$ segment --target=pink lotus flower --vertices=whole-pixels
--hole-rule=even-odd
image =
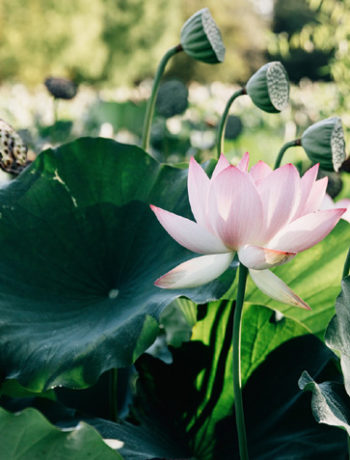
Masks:
[[[222,154],[210,179],[198,163],[191,157],[188,179],[188,191],[191,208],[195,222],[152,205],[151,208],[164,228],[179,244],[192,251],[204,255],[189,260],[179,265],[158,279],[155,283],[158,287],[169,289],[189,288],[208,283],[222,274],[230,265],[236,252],[241,263],[248,267],[251,277],[260,290],[272,298],[287,304],[309,309],[310,307],[273,273],[268,269],[285,263],[294,258],[296,254],[313,246],[324,238],[334,227],[346,209],[336,209],[320,210],[327,186],[327,178],[316,180],[319,165],[314,166],[301,177],[293,164],[287,164],[273,171],[268,165],[261,161],[248,170],[249,156],[246,152],[237,167],[231,165]]]
[[[342,219],[348,221],[346,222],[350,223],[350,199],[346,198],[344,198],[336,202],[333,201],[331,197],[327,194],[325,194],[324,198],[321,205],[321,209],[329,209],[342,208],[346,208],[346,212],[341,216]]]

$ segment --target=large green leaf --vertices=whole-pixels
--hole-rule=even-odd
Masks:
[[[350,277],[346,277],[342,282],[342,290],[336,302],[336,314],[332,319],[326,331],[326,343],[330,348],[339,352],[340,356],[341,366],[344,378],[344,382],[346,391],[350,396]]]
[[[296,256],[291,262],[276,268],[275,273],[311,306],[311,311],[304,310],[299,308],[286,306],[274,300],[268,298],[258,290],[251,280],[248,283],[246,301],[255,304],[265,305],[281,312],[287,316],[301,323],[311,332],[322,337],[331,318],[334,314],[335,299],[339,293],[343,267],[350,240],[350,224],[341,220],[327,238],[312,248]]]
[[[200,373],[205,373],[210,363],[211,354],[209,347],[198,341],[192,341],[173,351],[174,360],[171,365],[145,354],[136,363],[140,374],[137,397],[134,405],[133,416],[138,423],[134,425],[100,420],[87,420],[105,437],[122,441],[124,445],[120,452],[127,460],[132,460],[156,457],[167,458],[197,458],[203,460],[238,460],[239,456],[232,402],[231,386],[226,385],[220,398],[226,399],[226,407],[221,406],[221,418],[217,411],[217,396],[215,392],[208,399],[204,418],[200,407],[204,391],[195,384]],[[333,373],[332,354],[315,336],[308,335],[289,340],[273,351],[251,376],[243,393],[250,458],[256,460],[284,460],[288,459],[313,460],[343,459],[346,446],[346,435],[340,430],[320,425],[313,419],[308,395],[298,390],[297,382],[302,370],[307,367],[314,376],[328,376]],[[202,429],[193,429],[188,423],[193,416]],[[216,367],[217,374],[222,373],[222,369]],[[223,379],[218,375],[217,380]]]
[[[299,381],[299,385],[301,389],[312,392],[312,404],[311,402],[312,411],[316,420],[321,423],[342,428],[350,435],[350,399],[341,383],[335,382],[324,382],[318,385],[307,372],[304,371]]]
[[[30,408],[16,414],[9,413],[0,407],[0,459],[5,460],[84,460],[88,459],[95,460],[122,460],[122,456],[107,446],[95,429],[83,422],[82,421],[76,429],[68,430],[61,430],[50,424],[40,412]]]
[[[7,187],[0,189],[0,334],[0,369],[7,378],[15,378],[35,392],[56,385],[83,387],[95,382],[102,372],[113,367],[125,367],[134,361],[153,341],[158,331],[157,319],[163,308],[180,295],[186,295],[196,302],[202,303],[219,297],[227,288],[232,277],[232,270],[228,270],[221,278],[203,287],[179,291],[163,290],[152,285],[156,279],[170,269],[193,255],[172,240],[160,225],[149,208],[149,202],[185,215],[189,214],[186,183],[187,171],[159,164],[139,148],[104,139],[83,138],[54,150],[44,151],[32,165]]]

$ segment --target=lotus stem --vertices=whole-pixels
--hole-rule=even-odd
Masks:
[[[166,66],[170,58],[182,50],[182,46],[180,44],[176,46],[169,49],[165,54],[161,60],[157,69],[153,83],[151,95],[149,100],[148,100],[144,122],[142,140],[142,147],[146,152],[149,146],[151,126],[153,117],[156,100],[157,95],[161,78],[164,72]]]
[[[276,169],[280,167],[283,156],[287,149],[294,146],[299,146],[301,145],[301,141],[300,139],[296,139],[292,141],[290,141],[288,142],[283,145],[279,152],[275,162],[274,169]]]
[[[242,394],[241,371],[241,323],[245,292],[248,269],[241,263],[239,269],[238,289],[233,322],[233,379],[234,393],[235,413],[240,455],[241,460],[249,460],[245,425]]]
[[[240,96],[246,94],[246,92],[245,88],[242,88],[233,93],[233,94],[228,101],[219,123],[217,138],[217,158],[219,159],[221,153],[224,153],[224,136],[228,117],[230,109],[235,99]]]
[[[58,121],[58,108],[59,100],[58,98],[54,98],[53,103],[54,120],[54,125],[56,125]]]

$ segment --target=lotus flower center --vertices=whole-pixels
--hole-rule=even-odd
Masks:
[[[345,145],[344,134],[341,121],[339,118],[336,122],[332,132],[331,139],[332,160],[333,166],[335,171],[338,172],[340,167],[345,159]]]
[[[270,99],[273,105],[277,110],[281,111],[288,105],[289,97],[289,85],[287,76],[285,70],[280,62],[272,62],[268,67],[266,74],[267,82],[267,86]]]

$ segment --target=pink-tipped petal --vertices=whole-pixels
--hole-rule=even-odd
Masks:
[[[179,265],[155,281],[155,285],[161,288],[170,289],[176,289],[191,288],[206,284],[220,276],[230,265],[234,257],[234,253],[227,253],[229,254],[206,255],[189,260]]]
[[[206,207],[210,181],[207,175],[200,165],[196,161],[193,157],[191,157],[189,166],[188,181],[188,190],[189,200],[192,212],[196,221],[202,226],[206,226]]]
[[[282,251],[293,252],[297,253],[305,250],[313,246],[326,237],[335,226],[343,214],[345,213],[346,209],[332,209],[319,211],[303,216],[287,225],[269,242],[268,246],[272,249],[277,249]]]
[[[240,161],[237,166],[237,168],[244,172],[246,172],[248,171],[249,159],[249,154],[250,153],[246,152]]]
[[[196,223],[190,220],[152,205],[151,208],[155,214],[160,223],[169,234],[173,238],[181,245],[190,250],[202,254],[211,254],[226,253],[230,251],[218,238],[203,227]]]
[[[343,214],[341,218],[344,220],[345,220],[350,223],[350,199],[345,198],[335,203],[336,208],[345,208],[347,209],[345,213]]]
[[[300,307],[309,310],[311,310],[310,306],[306,303],[295,293],[291,290],[287,284],[282,281],[282,280],[269,270],[257,270],[249,269],[249,273],[257,287],[265,294],[271,298],[285,304]]]
[[[254,184],[251,180],[248,174],[241,171],[234,166],[230,166],[223,171],[212,181],[208,204],[208,214],[212,228],[225,245],[234,250],[246,244],[256,244],[263,222],[263,209],[260,197]]]
[[[230,164],[229,162],[223,154],[221,154],[216,166],[212,174],[211,179],[211,180],[215,179],[217,175],[223,171],[225,169],[230,166]]]
[[[267,243],[282,227],[288,223],[292,215],[294,215],[296,208],[299,203],[300,187],[300,177],[296,168],[291,164],[287,164],[271,172],[267,177],[258,182],[258,190],[263,204],[264,214],[264,220],[263,241]]]
[[[262,161],[260,161],[251,167],[249,174],[253,180],[256,184],[269,175],[272,171],[271,167]]]
[[[247,267],[257,270],[261,270],[284,264],[293,258],[297,254],[288,252],[273,250],[261,247],[248,245],[243,247],[238,250],[238,256],[241,263]]]
[[[301,192],[300,197],[300,201],[295,213],[293,220],[317,210],[321,209],[322,204],[324,196],[325,196],[328,179],[329,178],[325,177],[319,180],[316,180],[318,172],[319,166],[320,165],[316,164],[305,173],[301,179],[300,184],[300,188]]]

